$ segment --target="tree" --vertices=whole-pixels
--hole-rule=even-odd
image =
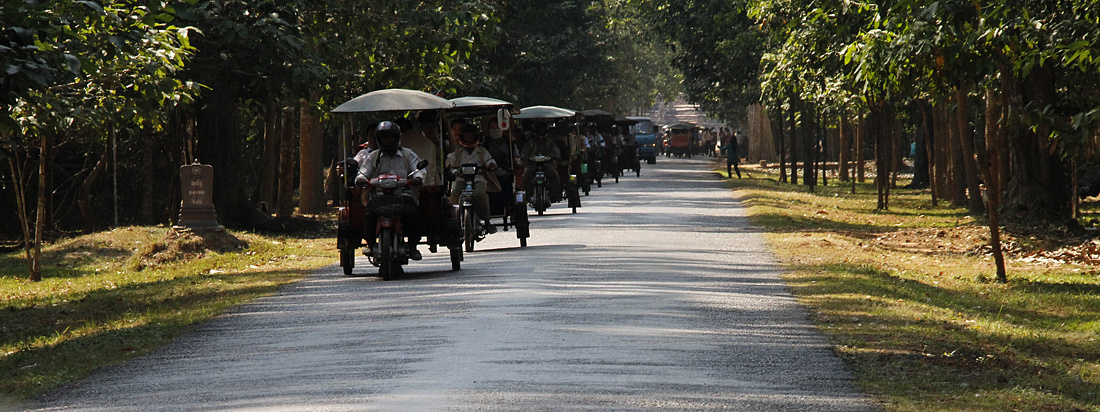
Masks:
[[[81,138],[80,131],[112,129],[121,124],[144,124],[154,127],[162,123],[156,107],[185,101],[193,89],[171,76],[183,65],[188,49],[188,29],[170,26],[172,8],[162,5],[145,6],[112,2],[103,7],[91,2],[49,5],[28,2],[3,7],[4,17],[17,24],[7,30],[9,43],[18,47],[3,51],[15,57],[6,71],[5,115],[2,120],[5,152],[17,194],[17,211],[20,218],[31,280],[41,280],[40,246],[49,223],[48,206],[51,154],[63,139]],[[30,192],[37,192],[33,231],[30,214]],[[38,170],[36,182],[28,178],[35,162]],[[105,138],[106,132],[96,137]]]

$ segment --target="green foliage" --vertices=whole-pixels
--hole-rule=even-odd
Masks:
[[[499,1],[498,12],[501,19],[495,46],[475,54],[476,63],[470,66],[466,77],[471,79],[455,88],[461,94],[499,96],[522,105],[550,104],[578,109],[599,108],[622,114],[649,107],[657,93],[670,90],[668,79],[676,76],[670,69],[659,44],[648,41],[648,30],[626,0],[595,0],[562,2],[543,0],[533,1]]]
[[[761,58],[765,50],[766,39],[755,23],[746,15],[748,2],[707,0],[680,1],[658,0],[634,0],[634,4],[640,9],[642,17],[655,33],[663,35],[663,41],[674,51],[673,66],[683,74],[683,90],[689,100],[698,103],[703,110],[716,117],[732,120],[742,119],[746,105],[759,101],[760,91]]]

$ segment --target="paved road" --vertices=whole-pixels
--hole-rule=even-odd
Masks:
[[[446,253],[428,254],[402,279],[385,283],[374,277],[346,278],[337,266],[327,268],[271,297],[259,300],[201,326],[159,352],[103,371],[84,381],[40,399],[32,408],[47,410],[135,410],[504,411],[621,410],[656,411],[765,410],[875,410],[875,406],[852,388],[850,377],[777,276],[779,270],[757,232],[746,224],[741,207],[703,160],[662,160],[655,166],[644,166],[641,178],[629,175],[592,192],[577,215],[557,204],[544,216],[532,216],[533,236],[522,250],[512,232],[501,232],[478,244],[478,251],[468,255],[461,271],[450,272]]]

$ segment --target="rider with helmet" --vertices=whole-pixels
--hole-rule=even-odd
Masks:
[[[498,165],[486,148],[479,146],[480,138],[478,128],[470,124],[464,124],[461,128],[457,137],[458,146],[455,151],[449,154],[446,159],[445,166],[450,169],[458,168],[464,165],[475,165],[481,168],[486,172],[492,172],[496,170]],[[489,233],[495,233],[496,229],[490,222],[490,210],[489,199],[486,189],[486,178],[483,172],[476,175],[473,186],[478,216],[484,221],[484,226]],[[450,202],[457,205],[466,182],[460,174],[451,185]]]
[[[384,121],[376,125],[374,137],[378,150],[371,151],[359,165],[359,171],[355,180],[357,185],[364,186],[373,178],[383,174],[393,174],[404,177],[416,171],[410,178],[415,186],[423,183],[423,170],[417,171],[417,166],[421,160],[411,149],[401,147],[402,130],[394,122]],[[416,247],[422,237],[419,225],[419,216],[410,216],[402,221],[405,225],[405,232],[408,236],[409,258],[415,260],[419,260],[423,257]],[[368,240],[373,243],[375,225],[367,225],[369,233]]]

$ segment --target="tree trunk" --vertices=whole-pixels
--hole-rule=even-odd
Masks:
[[[917,127],[914,144],[913,173],[913,178],[908,187],[914,189],[921,189],[929,187],[929,168],[930,166],[928,153],[929,139],[928,117],[922,101],[918,101],[915,103],[920,115],[917,119]]]
[[[877,210],[889,210],[889,192],[892,150],[889,142],[891,138],[888,105],[877,101],[872,106],[871,121],[873,126],[875,146],[875,180],[877,191]]]
[[[49,166],[49,142],[48,135],[42,134],[40,138],[39,167],[38,183],[37,206],[32,258],[30,264],[30,281],[37,282],[42,280],[41,257],[41,247],[47,219],[47,194],[49,191],[47,184],[48,178]]]
[[[777,114],[778,130],[777,136],[779,137],[779,158],[780,176],[779,181],[783,183],[788,183],[787,169],[786,166],[787,158],[786,135],[784,123],[785,114],[781,106]]]
[[[325,178],[323,174],[323,146],[320,125],[316,117],[308,106],[307,102],[303,99],[300,106],[300,135],[299,155],[300,159],[299,186],[299,213],[306,214],[322,214],[325,208],[324,186]]]
[[[857,119],[857,123],[855,131],[856,135],[855,144],[856,178],[853,187],[852,193],[855,194],[855,182],[861,183],[865,183],[865,176],[866,172],[865,167],[865,155],[864,151],[866,139],[867,118],[865,114],[860,114]]]
[[[957,107],[956,112],[957,118],[956,125],[958,129],[959,148],[963,158],[963,167],[965,174],[965,179],[967,198],[967,204],[970,211],[976,213],[982,213],[984,206],[980,194],[980,188],[979,169],[976,158],[976,152],[974,139],[969,117],[968,102],[968,91],[961,86],[956,89],[955,96]]]
[[[842,181],[847,181],[850,179],[849,164],[851,157],[851,142],[849,137],[850,129],[850,124],[846,111],[842,111],[839,117],[838,132],[838,167],[839,179]]]
[[[819,146],[817,140],[815,116],[814,114],[815,110],[812,106],[809,109],[804,111],[802,116],[803,120],[801,130],[805,158],[803,164],[803,182],[812,194],[817,183],[816,168]]]
[[[29,273],[32,280],[34,279],[34,274],[35,266],[33,240],[30,227],[31,222],[28,213],[27,185],[30,183],[26,180],[22,161],[19,158],[19,151],[8,155],[8,160],[12,175],[13,184],[16,200],[17,213],[23,237],[23,248]]]
[[[265,107],[265,114],[263,144],[263,157],[260,189],[258,199],[263,208],[265,213],[271,213],[274,209],[276,198],[276,183],[278,176],[278,168],[280,152],[278,126],[280,115],[275,100],[270,100]]]
[[[279,168],[277,212],[277,217],[290,217],[294,210],[294,180],[295,160],[294,139],[295,125],[294,118],[295,110],[291,108],[285,108],[282,113],[280,125],[281,134],[280,143],[280,163]]]
[[[991,87],[986,92],[985,132],[986,152],[984,158],[982,170],[987,189],[985,198],[988,215],[988,225],[990,232],[990,244],[996,267],[996,278],[998,282],[1007,283],[1007,277],[1000,237],[999,219],[1001,200],[1001,150],[1002,145],[1000,124],[1002,115],[1001,99]]]
[[[105,170],[108,162],[111,151],[110,140],[107,145],[105,145],[103,154],[89,173],[83,180],[80,187],[77,203],[84,221],[85,229],[90,232],[95,230],[97,226],[96,221],[96,216],[93,210],[92,198],[91,193],[98,176]]]
[[[792,103],[792,107],[789,113],[789,123],[790,149],[791,160],[790,181],[792,185],[798,185],[798,158],[799,150],[798,146],[800,127],[797,126],[795,106]]]
[[[1061,224],[1071,217],[1070,201],[1071,195],[1066,187],[1068,175],[1056,149],[1049,138],[1049,130],[1045,127],[1034,131],[1024,125],[1021,112],[1027,106],[1043,108],[1054,103],[1054,89],[1052,75],[1049,67],[1037,67],[1024,79],[1015,79],[1011,73],[1003,72],[1002,79],[1010,79],[1001,88],[1009,100],[1003,109],[1011,115],[1005,125],[1005,138],[1011,159],[1010,176],[1003,205],[1005,215],[1028,220],[1040,220]]]
[[[963,207],[967,206],[965,162],[963,151],[961,147],[961,138],[958,136],[960,128],[958,124],[959,116],[955,113],[948,112],[945,108],[945,125],[947,134],[948,150],[950,164],[949,168],[950,176],[949,180],[951,187],[949,188],[952,202],[954,206]],[[946,108],[948,102],[944,101],[944,107]]]

